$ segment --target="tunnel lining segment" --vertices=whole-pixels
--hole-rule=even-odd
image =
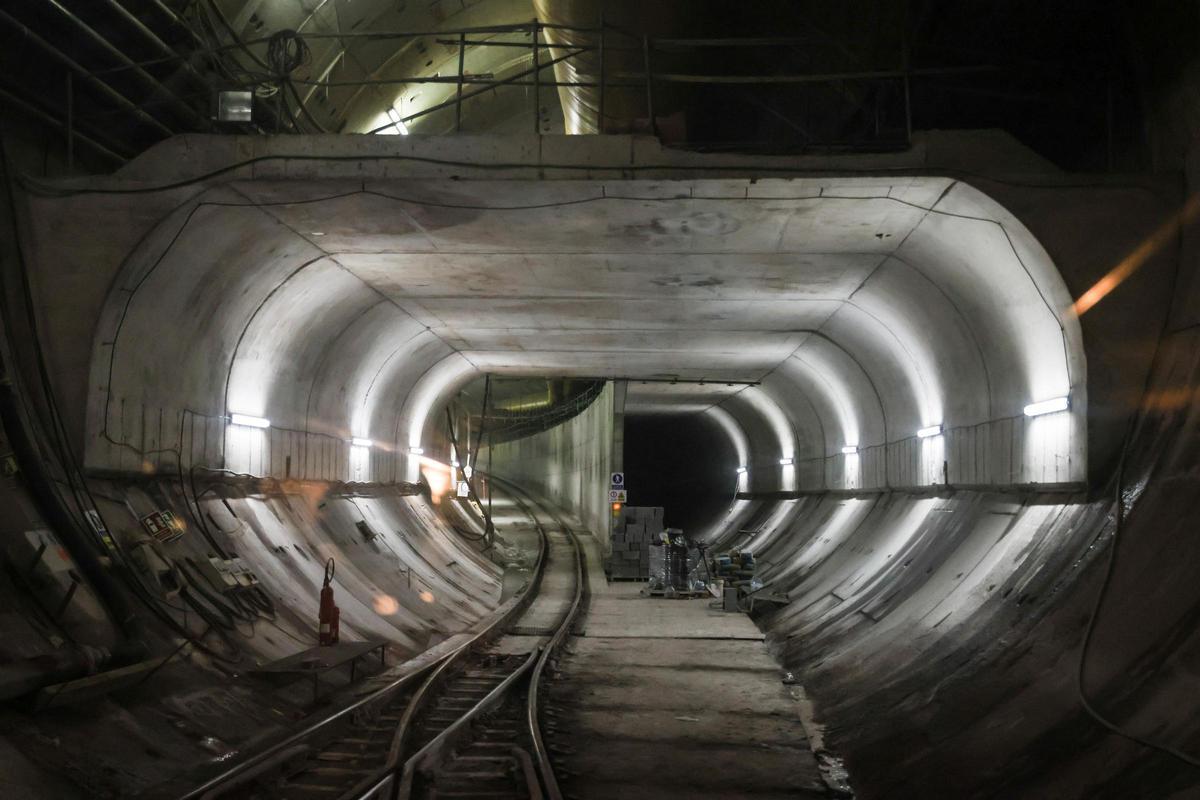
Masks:
[[[269,218],[303,238],[317,209],[326,220],[318,249],[408,315],[417,307],[430,315],[422,324],[446,349],[424,347],[420,367],[393,345],[391,360],[372,359],[369,380],[359,380],[344,357],[327,357],[306,383],[303,409],[269,399],[265,413],[280,431],[321,431],[333,441],[352,436],[380,439],[392,450],[379,460],[396,465],[410,445],[401,431],[422,428],[403,411],[419,376],[455,351],[479,370],[501,374],[572,374],[760,380],[794,433],[780,432],[774,444],[755,443],[755,451],[794,449],[795,442],[824,442],[823,451],[791,455],[834,462],[832,489],[840,485],[834,438],[853,438],[840,421],[823,418],[815,426],[811,401],[797,404],[797,394],[815,390],[776,374],[791,356],[815,345],[787,339],[817,329],[855,361],[877,399],[847,398],[861,429],[869,417],[887,425],[878,440],[852,443],[889,450],[909,430],[941,423],[947,431],[989,427],[954,447],[987,450],[987,439],[1029,435],[1015,420],[1038,387],[1031,384],[1057,369],[1064,394],[1069,389],[1074,407],[1049,468],[1058,483],[1082,478],[1085,443],[1078,434],[1086,408],[1083,357],[1040,283],[1058,281],[1049,291],[1068,297],[1047,256],[1039,261],[1040,281],[1025,263],[1037,246],[1022,225],[1015,241],[1007,229],[1018,222],[976,190],[947,178],[849,178],[645,182],[610,187],[611,181],[406,181],[402,195],[376,181],[239,181],[235,188],[255,206],[270,205]],[[1060,367],[1019,375],[1030,346],[1012,346],[1013,331],[995,328],[995,320],[975,320],[960,301],[970,286],[929,255],[930,242],[921,243],[919,264],[904,249],[934,214],[965,224],[984,220],[1003,230],[1013,268],[1024,270],[1030,291],[1020,313],[1035,321],[1033,297],[1060,340]],[[898,278],[886,290],[907,296],[897,309],[936,306],[963,324],[970,347],[938,341],[937,330],[908,329],[899,345],[919,363],[899,366],[875,337],[837,313],[876,283],[892,259],[922,276],[923,288]],[[136,364],[128,360],[93,384],[105,395],[131,399],[173,417],[184,405],[217,420],[231,411],[161,386],[138,385]],[[982,468],[966,454],[971,483],[1035,483],[1048,479],[1003,459]],[[945,387],[921,365],[960,360],[980,385]],[[946,410],[931,420],[920,393],[969,397],[974,406]],[[890,455],[862,459],[876,483],[893,486]],[[165,265],[172,276],[213,266],[164,253],[153,269]],[[304,333],[336,340],[371,335],[344,318],[336,330]],[[263,339],[256,357],[266,363],[286,357],[288,345]],[[837,288],[847,269],[866,256],[873,267],[845,290]],[[102,441],[89,440],[92,466],[113,466]],[[281,315],[294,300],[285,286],[269,304]],[[369,383],[379,399],[335,395]],[[118,338],[101,329],[97,342],[114,341],[113,361],[122,359]],[[151,324],[133,319],[140,340],[155,338]],[[93,425],[103,431],[112,414],[93,410]],[[236,344],[229,363],[230,374],[246,356]],[[187,315],[186,298],[172,299],[174,314]],[[399,476],[403,470],[384,468],[375,477]],[[988,206],[992,220],[966,211]],[[1009,375],[1010,387],[993,386],[998,375]],[[228,352],[212,332],[212,352]],[[827,283],[814,287],[804,281],[815,274]],[[804,321],[806,304],[821,315]],[[260,229],[251,234],[262,242],[272,238]],[[737,399],[715,397],[715,402],[737,406]],[[262,265],[246,263],[242,272],[255,273]],[[378,430],[398,431],[390,443]],[[365,312],[363,325],[382,323]],[[933,208],[951,198],[960,206]],[[272,438],[269,448],[292,447]],[[633,386],[632,408],[642,402]],[[319,469],[312,477],[337,478]],[[977,291],[971,304],[987,302]]]

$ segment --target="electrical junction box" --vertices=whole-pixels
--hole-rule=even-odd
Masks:
[[[42,554],[37,563],[44,565],[54,574],[66,573],[72,569],[73,565],[67,552],[56,540],[49,530],[41,529],[25,531],[25,536],[31,548],[30,553],[35,554],[40,550]]]
[[[258,585],[259,582],[255,574],[245,564],[240,557],[235,557],[226,562],[230,573],[239,585],[247,588]]]
[[[235,588],[239,585],[238,581],[231,572],[225,560],[211,554],[207,559],[202,559],[195,562],[198,570],[208,582],[221,591],[226,591]]]

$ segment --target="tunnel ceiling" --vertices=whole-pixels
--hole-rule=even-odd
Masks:
[[[119,441],[147,434],[136,408],[167,420],[158,435],[169,441],[181,425],[202,459],[219,450],[249,473],[311,465],[315,476],[343,478],[356,449],[344,446],[352,436],[374,442],[359,477],[402,478],[405,452],[426,446],[426,427],[457,390],[482,374],[629,378],[628,411],[706,411],[730,416],[746,435],[761,488],[942,482],[948,473],[975,483],[1058,483],[1083,479],[1086,378],[1077,321],[1066,311],[1071,301],[1049,258],[1019,222],[972,186],[945,177],[761,180],[238,180],[186,200],[129,258],[100,325],[93,360],[89,455],[92,465],[128,460]],[[1071,411],[1029,422],[1021,411],[1031,401],[1070,396]],[[269,434],[224,424],[234,412],[271,419]],[[936,449],[916,438],[918,429],[941,425]],[[315,467],[312,452],[338,451]]]

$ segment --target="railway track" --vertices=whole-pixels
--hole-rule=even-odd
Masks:
[[[587,598],[587,575],[582,548],[574,533],[554,515],[510,487],[511,496],[536,526],[542,544],[531,583],[484,628],[458,648],[388,686],[336,712],[188,792],[179,800],[406,800],[410,798],[517,798],[558,800],[562,796],[542,734],[539,691],[545,668],[565,641]]]

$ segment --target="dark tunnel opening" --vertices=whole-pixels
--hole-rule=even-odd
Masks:
[[[727,510],[735,495],[737,482],[735,451],[725,434],[703,414],[657,414],[628,416],[625,421],[625,463],[626,481],[630,487],[629,504],[636,506],[660,506],[664,508],[664,521],[667,526],[682,529],[687,534],[698,533]]]

